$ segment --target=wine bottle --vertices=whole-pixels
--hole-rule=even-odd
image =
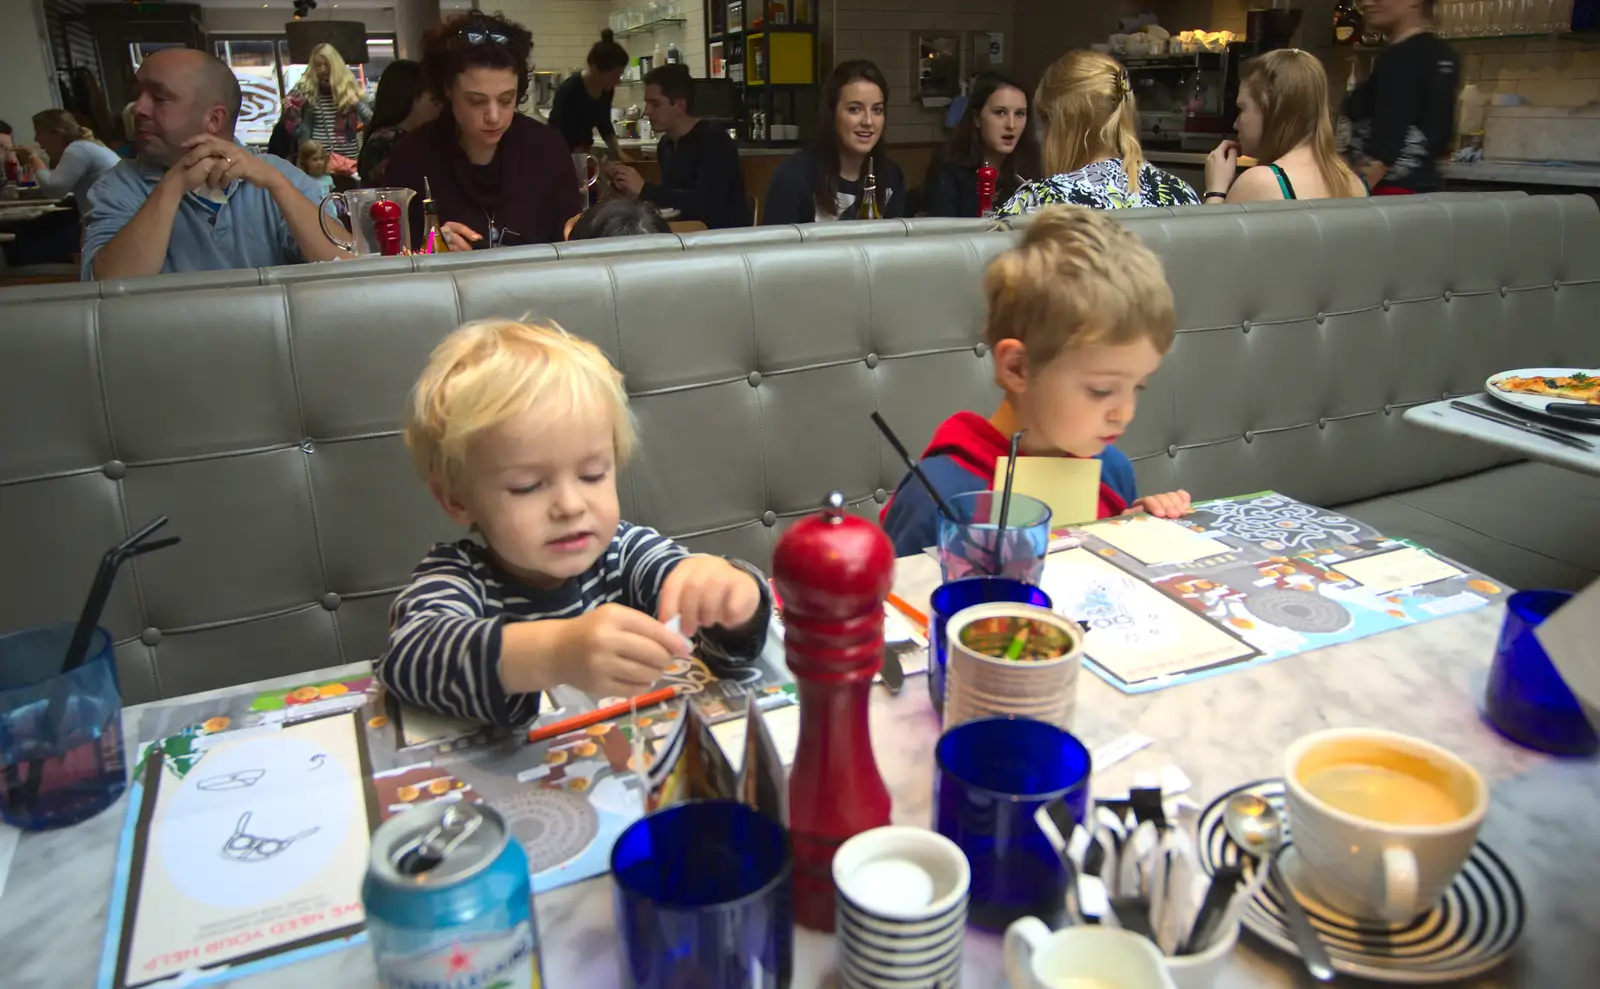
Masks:
[[[1354,0],[1339,0],[1334,9],[1334,39],[1336,44],[1353,46],[1361,43],[1365,32],[1364,18],[1360,11],[1359,3]]]
[[[879,219],[883,217],[878,198],[873,158],[868,157],[864,164],[863,176],[861,182],[861,193],[857,215],[859,219]]]
[[[424,232],[421,253],[426,254],[442,253],[451,249],[443,237],[437,205],[431,197],[431,182],[425,177],[425,197],[423,201],[424,223]]]

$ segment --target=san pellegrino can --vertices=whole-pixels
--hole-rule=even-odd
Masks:
[[[517,841],[509,834],[503,818],[490,807],[459,802],[437,802],[413,808],[383,823],[373,834],[370,861],[363,887],[363,900],[380,986],[390,989],[541,989],[537,928],[532,912],[527,857]]]

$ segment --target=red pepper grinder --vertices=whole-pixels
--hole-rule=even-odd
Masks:
[[[845,512],[843,495],[833,492],[823,512],[800,521],[780,538],[773,556],[774,584],[784,607],[786,661],[798,684],[801,724],[795,763],[790,774],[789,823],[794,852],[795,919],[805,927],[826,933],[834,930],[834,891],[830,863],[842,842],[862,831],[890,824],[890,799],[874,757],[868,725],[869,690],[882,662],[884,603],[892,585],[894,547],[879,527]]]
[[[369,215],[372,221],[378,253],[384,256],[397,256],[402,253],[401,210],[396,202],[387,198],[380,198],[369,207]]]
[[[976,186],[978,202],[978,214],[980,218],[986,216],[992,211],[997,182],[997,171],[992,167],[985,165],[977,168],[976,179]]]

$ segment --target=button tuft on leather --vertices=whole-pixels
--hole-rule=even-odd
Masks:
[[[162,640],[163,636],[161,630],[151,627],[143,630],[140,634],[140,641],[147,646],[157,646]]]
[[[1383,411],[1386,416],[1392,415],[1393,410],[1394,406],[1390,404],[1385,404]]]
[[[326,611],[334,611],[338,609],[342,603],[340,595],[334,592],[328,592],[321,597],[320,604]]]
[[[1243,434],[1243,440],[1247,443],[1253,443],[1254,435],[1253,431],[1246,430]]]
[[[879,356],[875,353],[869,353],[866,357],[866,366],[870,369],[875,368],[879,362]]]
[[[1315,316],[1317,324],[1325,324],[1327,319],[1327,314],[1320,312]]]
[[[1318,429],[1326,429],[1329,421],[1325,418],[1319,418],[1318,423]]]
[[[102,470],[105,477],[112,480],[120,480],[126,477],[127,471],[126,464],[119,460],[111,460],[103,465]]]
[[[888,492],[882,488],[877,488],[874,492],[873,497],[877,503],[882,504],[888,500]]]
[[[1452,301],[1453,294],[1450,290],[1445,290],[1442,294],[1443,301],[1448,302]]]
[[[1551,288],[1553,292],[1558,292],[1562,284],[1558,279],[1552,282]]]
[[[315,441],[310,438],[304,438],[298,446],[304,454],[314,454],[316,451]]]
[[[1167,452],[1170,458],[1175,458],[1178,452],[1178,447],[1175,445],[1169,445]]]
[[[986,342],[978,342],[974,348],[977,356],[982,357],[987,355],[989,351],[989,348]]]
[[[762,519],[763,524],[768,527],[776,526],[777,518],[776,512],[769,510],[763,514]]]
[[[1385,299],[1382,304],[1382,309],[1387,312],[1391,310],[1392,306],[1392,301]]]
[[[751,387],[755,387],[759,386],[762,380],[762,374],[758,371],[751,371],[747,377],[747,382]]]
[[[1241,323],[1241,330],[1248,335],[1252,328],[1252,322],[1246,320]]]
[[[1509,290],[1507,286],[1501,286],[1499,291],[1502,298],[1507,297]]]

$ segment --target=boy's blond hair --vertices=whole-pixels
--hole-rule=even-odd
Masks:
[[[411,394],[404,437],[418,471],[449,494],[459,479],[471,441],[486,431],[536,407],[547,411],[547,420],[556,426],[562,418],[599,413],[610,415],[617,461],[624,462],[635,447],[636,433],[622,377],[596,345],[571,335],[552,321],[523,322],[505,319],[484,319],[465,324],[438,343]]]
[[[1175,333],[1174,301],[1158,258],[1134,235],[1104,212],[1073,206],[1052,207],[1035,214],[1020,244],[992,261],[983,282],[988,314],[983,336],[991,348],[1004,339],[1016,339],[1026,346],[1030,367],[1042,367],[1064,351],[1095,345],[1126,345],[1146,338],[1164,355],[1171,347]]]

